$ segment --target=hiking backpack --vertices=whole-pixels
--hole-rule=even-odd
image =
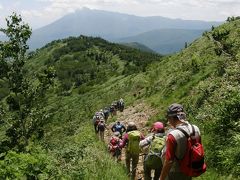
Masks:
[[[141,133],[139,131],[135,130],[133,131],[128,132],[128,139],[127,152],[133,154],[139,154],[140,152],[139,144],[140,140]]]
[[[105,131],[105,124],[102,122],[101,121],[98,125],[98,130],[102,132]]]
[[[164,148],[165,142],[164,138],[162,137],[154,136],[154,138],[151,143],[149,147],[149,151],[147,155],[146,156],[145,160],[144,160],[146,165],[150,166],[154,166],[155,167],[160,166],[159,162],[161,162],[162,149]]]
[[[192,139],[192,136],[195,136],[195,130],[193,125],[191,125],[193,131],[192,134],[189,135],[186,131],[180,128],[176,128],[179,130],[184,134],[187,139],[187,147],[186,152],[183,158],[183,159],[178,160],[180,167],[181,172],[188,176],[195,177],[199,176],[206,171],[206,164],[204,161],[204,152],[203,145],[199,142],[198,142],[194,139]]]

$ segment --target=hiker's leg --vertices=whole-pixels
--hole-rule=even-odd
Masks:
[[[175,179],[180,180],[192,180],[192,177],[187,176],[180,172],[170,172],[167,177],[166,179],[169,180],[177,180]]]
[[[98,139],[101,140],[101,131],[98,131]]]
[[[130,154],[126,152],[125,154],[126,158],[125,156],[126,160],[125,158],[127,170],[127,174],[130,175],[130,158],[131,158]]]
[[[116,158],[117,156],[117,161],[121,161],[121,149],[117,148],[116,151],[116,156],[117,154]]]
[[[100,140],[103,141],[104,141],[104,131],[100,131]]]
[[[162,163],[161,158],[157,158],[156,160],[155,158],[154,164],[153,162],[152,169],[154,169],[155,170],[154,175],[154,180],[159,180],[161,174],[162,166],[163,166]]]
[[[97,134],[97,126],[98,125],[94,124],[95,133]]]
[[[148,167],[144,161],[144,180],[151,180],[151,168]]]
[[[136,175],[137,166],[139,159],[139,154],[135,155],[132,155],[132,179],[135,179]]]
[[[158,168],[156,168],[155,171],[154,176],[154,180],[159,180],[161,173],[162,167]]]

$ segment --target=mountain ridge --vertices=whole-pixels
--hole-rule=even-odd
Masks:
[[[217,25],[222,22],[211,22],[187,20],[180,20],[162,17],[160,16],[146,17],[142,17],[138,16],[112,12],[99,10],[94,10],[80,10],[73,13],[67,15],[43,27],[33,31],[32,37],[29,41],[30,49],[34,49],[39,48],[51,41],[59,39],[66,38],[70,36],[76,36],[83,35],[90,36],[101,37],[110,41],[125,37],[134,35],[155,29],[164,28],[177,28],[200,29],[209,29],[213,25]]]

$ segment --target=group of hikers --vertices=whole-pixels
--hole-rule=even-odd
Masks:
[[[111,117],[116,116],[117,114],[117,110],[120,110],[118,111],[123,112],[124,108],[124,101],[121,97],[118,101],[113,101],[109,107],[105,107],[104,109],[100,109],[100,111],[95,112],[94,116],[93,117],[93,122],[95,133],[99,135],[100,140],[104,141],[104,133],[106,128],[107,128],[106,124],[109,116],[111,115]]]
[[[186,119],[186,114],[181,104],[174,103],[168,107],[166,115],[168,122],[166,128],[163,122],[158,121],[153,123],[148,135],[145,137],[142,132],[139,131],[137,125],[133,122],[128,122],[127,128],[118,120],[111,128],[113,135],[110,139],[108,146],[109,150],[113,157],[117,159],[117,161],[121,161],[121,157],[122,149],[125,148],[125,161],[127,170],[129,177],[133,180],[136,178],[136,172],[140,154],[144,156],[144,160],[143,164],[144,170],[144,180],[151,180],[152,171],[154,171],[154,180],[189,180],[193,177],[198,176],[206,171],[206,165],[204,161],[204,155],[199,128],[195,125],[190,124]]]

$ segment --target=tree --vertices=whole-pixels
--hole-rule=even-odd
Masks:
[[[27,70],[25,67],[25,63],[27,58],[26,53],[28,48],[27,41],[31,35],[31,29],[27,24],[23,23],[20,15],[13,13],[10,17],[6,19],[7,25],[7,29],[0,29],[8,38],[8,41],[0,43],[0,68],[1,66],[0,78],[5,79],[8,83],[10,92],[6,99],[6,104],[9,105],[3,120],[8,126],[6,134],[10,139],[3,143],[9,147],[7,148],[12,148],[16,147],[17,150],[24,151],[27,145],[29,140],[33,135],[37,136],[42,133],[42,126],[47,117],[45,110],[43,110],[44,97],[47,90],[53,82],[54,72],[52,68],[45,69],[42,73],[30,78]]]

